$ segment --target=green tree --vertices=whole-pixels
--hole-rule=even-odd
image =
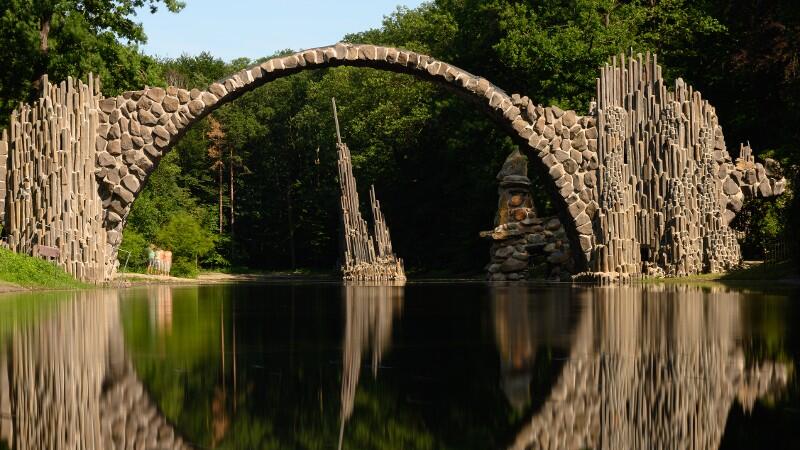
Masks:
[[[199,258],[204,257],[214,249],[216,236],[200,224],[196,218],[186,212],[179,212],[170,218],[158,232],[156,238],[156,242],[160,247],[173,252],[173,266],[177,275],[194,275],[199,268]]]
[[[148,7],[153,13],[162,5],[172,12],[181,11],[183,3],[176,0],[6,0],[0,3],[0,65],[3,69],[0,79],[0,113],[4,116],[19,101],[30,99],[38,89],[41,76],[48,73],[52,80],[63,80],[68,76],[83,77],[90,72],[100,75],[104,83],[104,93],[110,94],[126,88],[139,88],[145,84],[161,84],[156,77],[154,60],[141,54],[135,45],[147,41],[142,26],[134,20],[137,8]]]
[[[178,162],[180,154],[173,152],[167,154],[161,161],[159,167],[148,180],[147,186],[137,198],[128,217],[128,225],[125,230],[132,229],[140,233],[148,240],[152,241],[161,227],[172,217],[180,212],[189,212],[202,217],[201,209],[188,189],[179,184],[179,180],[183,172]]]
[[[144,269],[148,263],[148,257],[146,251],[148,243],[144,236],[133,229],[124,231],[124,239],[120,247],[119,255],[120,265],[120,270],[123,270],[123,265],[127,262],[128,266],[128,270]]]
[[[178,87],[190,90],[195,88],[200,89],[204,89],[215,80],[220,79],[228,75],[232,72],[228,64],[207,52],[203,52],[196,56],[183,55],[174,59],[166,59],[159,61],[159,64],[162,75],[167,84]]]

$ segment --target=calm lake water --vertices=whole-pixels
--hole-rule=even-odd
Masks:
[[[0,296],[0,449],[218,448],[223,449],[415,449],[580,448],[631,449],[799,448],[800,388],[797,371],[800,358],[800,291],[792,287],[768,289],[663,285],[605,288],[544,285],[513,287],[471,283],[410,283],[404,286],[357,286],[328,283],[276,283],[170,287],[156,286],[129,289]]]

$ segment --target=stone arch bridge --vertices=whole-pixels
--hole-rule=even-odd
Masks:
[[[747,197],[780,195],[786,183],[777,171],[755,162],[748,147],[744,147],[735,161],[729,154],[713,107],[679,78],[671,91],[666,86],[655,56],[619,57],[601,69],[597,84],[597,100],[586,115],[536,104],[524,95],[510,95],[483,78],[426,55],[395,48],[341,43],[268,60],[212,84],[205,91],[154,87],[106,98],[99,91],[99,83],[90,76],[87,84],[70,79],[55,85],[45,82],[41,98],[32,105],[21,105],[12,115],[10,128],[0,138],[0,214],[11,249],[32,254],[37,245],[60,248],[59,263],[79,278],[98,281],[112,277],[117,267],[116,258],[128,212],[162,157],[179,141],[187,129],[217,108],[270,81],[305,70],[346,65],[401,72],[436,83],[471,100],[504,127],[534,163],[557,208],[571,246],[575,266],[590,278],[624,278],[656,266],[671,276],[724,270],[740,262],[739,245],[728,225]]]

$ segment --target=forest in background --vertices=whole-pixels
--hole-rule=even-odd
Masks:
[[[338,196],[335,139],[329,98],[336,96],[343,136],[351,149],[362,202],[370,185],[374,183],[393,236],[394,246],[412,274],[467,274],[480,272],[488,257],[489,243],[478,238],[478,231],[491,229],[497,200],[495,175],[514,144],[473,105],[429,83],[404,75],[367,69],[345,67],[303,72],[268,84],[223,107],[189,131],[172,152],[165,156],[131,210],[122,247],[132,254],[128,267],[141,268],[145,261],[144,247],[150,242],[173,249],[178,274],[194,274],[199,267],[273,270],[299,268],[333,269],[337,259]],[[730,152],[735,158],[740,142],[750,142],[758,156],[779,159],[788,178],[796,178],[800,157],[800,7],[792,0],[566,0],[549,2],[438,0],[413,9],[400,8],[386,16],[381,28],[370,30],[343,30],[343,41],[389,45],[426,53],[488,79],[505,90],[529,96],[536,103],[586,111],[593,96],[598,67],[616,53],[656,52],[669,80],[682,76],[716,106]],[[174,0],[1,0],[0,13],[0,127],[16,103],[33,99],[40,74],[48,73],[51,80],[100,74],[106,96],[153,85],[203,89],[211,82],[267,58],[224,61],[208,53],[161,60],[143,54],[137,45],[147,39],[135,16],[136,7],[166,8],[179,13],[182,3]],[[747,258],[761,257],[765,243],[798,235],[800,201],[789,193],[776,200],[753,202],[738,216],[736,226],[747,234],[743,249]],[[541,215],[550,214],[548,201],[534,179],[534,194]]]

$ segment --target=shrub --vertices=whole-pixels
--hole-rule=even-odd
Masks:
[[[186,259],[186,258],[181,257],[174,260],[172,265],[170,274],[177,277],[192,278],[196,278],[199,273],[199,269],[193,260]]]
[[[204,256],[214,249],[216,236],[208,230],[202,227],[196,217],[184,212],[180,212],[171,217],[165,226],[157,233],[156,244],[173,252],[173,273],[177,274],[178,270],[179,262],[194,264],[196,272],[198,259]]]
[[[148,244],[144,236],[129,227],[124,231],[122,243],[118,255],[118,259],[120,263],[120,270],[122,270],[127,258],[128,262],[128,269],[143,269],[148,265],[148,260],[146,248]],[[128,252],[131,256],[128,259]]]
[[[55,264],[38,258],[14,253],[6,249],[0,248],[0,280],[28,287],[69,288],[85,286]]]

